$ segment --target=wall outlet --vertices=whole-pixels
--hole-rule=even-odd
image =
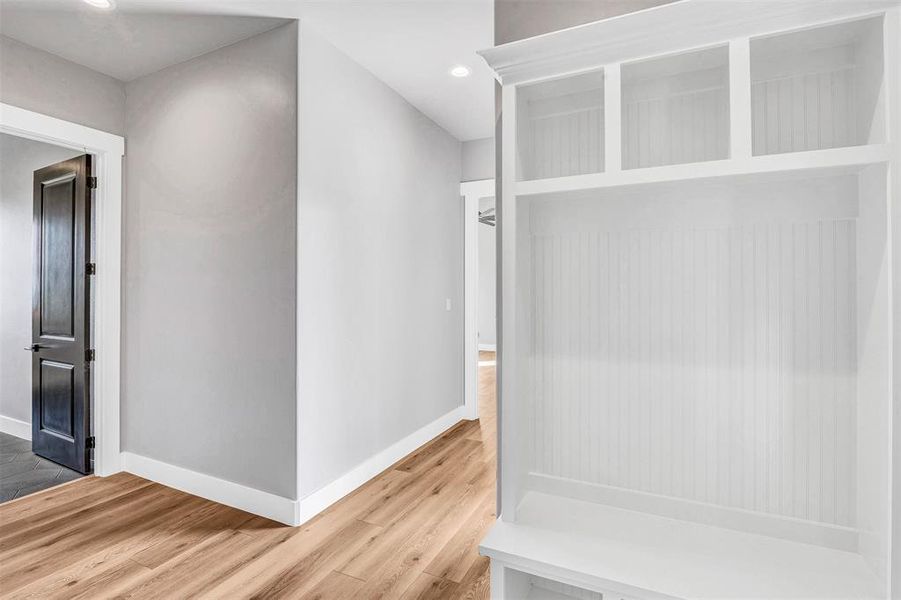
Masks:
[[[451,311],[452,309],[452,303],[450,298],[447,298],[445,304],[446,311]]]

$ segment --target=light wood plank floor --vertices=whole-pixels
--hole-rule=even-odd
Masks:
[[[0,505],[0,595],[4,598],[315,598],[319,599],[370,598],[488,598],[488,562],[476,552],[478,543],[494,519],[496,435],[494,366],[480,368],[480,421],[463,422],[404,459],[302,527],[291,528],[123,473],[107,478],[89,477]],[[493,360],[493,353],[482,353],[482,360]]]

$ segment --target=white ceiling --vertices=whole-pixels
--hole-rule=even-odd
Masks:
[[[329,40],[462,142],[494,135],[494,91],[492,73],[475,52],[493,45],[493,0],[336,0],[314,1],[292,0],[116,0],[116,11],[99,11],[78,0],[0,0],[0,33],[126,82],[273,28],[291,18],[303,18]],[[474,73],[466,79],[452,78],[447,71],[456,64],[468,65]]]
[[[128,3],[122,1],[123,10],[109,11],[97,10],[78,0],[59,2],[36,0],[3,0],[0,4],[0,32],[22,42],[42,49],[123,81],[131,80],[268,30],[284,22],[278,19],[205,15],[141,14],[124,10]]]
[[[493,46],[493,0],[409,0],[402,1],[315,2],[305,4],[304,11],[310,23],[334,44],[394,89],[420,110],[461,141],[494,136],[494,80],[490,69],[475,52]],[[473,73],[467,78],[452,78],[448,72],[456,63],[470,67]]]

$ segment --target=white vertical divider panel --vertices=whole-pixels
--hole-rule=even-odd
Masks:
[[[892,332],[892,363],[890,367],[892,379],[892,425],[890,430],[892,439],[890,525],[891,536],[889,550],[889,598],[901,598],[901,115],[898,110],[901,105],[901,7],[887,11],[884,22],[884,59],[887,113],[887,141],[891,144],[892,154],[888,173],[889,241],[889,253],[892,300],[891,324]]]
[[[622,155],[621,132],[622,113],[621,106],[621,71],[620,64],[606,65],[604,72],[605,79],[604,86],[604,105],[605,125],[604,129],[605,137],[604,141],[605,155],[605,173],[622,171]]]
[[[734,159],[748,158],[752,155],[751,92],[750,44],[749,38],[740,38],[729,41],[729,78],[730,100],[730,156]]]
[[[856,391],[859,401],[854,417],[860,434],[856,448],[856,458],[858,466],[857,493],[858,526],[860,530],[859,552],[874,571],[884,577],[887,572],[891,505],[889,496],[891,463],[891,386],[890,361],[885,359],[891,354],[891,276],[889,262],[891,238],[890,229],[891,216],[886,189],[887,173],[884,167],[876,164],[863,170],[859,176],[860,204],[858,251],[859,257],[856,292],[858,296],[856,316],[859,342],[857,350],[858,374]]]
[[[497,201],[501,208],[498,231],[501,238],[501,296],[499,325],[498,421],[500,429],[498,462],[503,465],[500,474],[501,497],[500,518],[510,522],[515,521],[515,512],[521,490],[522,458],[517,451],[524,434],[517,425],[522,422],[521,399],[518,394],[516,364],[518,359],[516,299],[517,281],[517,211],[515,191],[515,184],[517,177],[517,113],[516,86],[506,85],[502,87],[502,147],[510,150],[503,153],[501,194]]]
[[[515,357],[517,367],[516,376],[516,408],[513,429],[516,433],[509,446],[517,458],[515,477],[515,485],[518,494],[516,498],[517,505],[525,494],[529,469],[534,452],[533,445],[535,423],[532,417],[535,399],[534,368],[536,362],[534,341],[539,323],[535,318],[532,293],[535,277],[531,211],[532,203],[529,199],[516,198],[516,205],[516,286],[513,292],[515,296],[517,323]]]
[[[464,405],[467,419],[478,419],[478,361],[479,357],[478,342],[478,279],[479,275],[478,260],[479,197],[474,194],[466,194],[463,189],[464,195],[464,290],[465,308],[464,355]]]

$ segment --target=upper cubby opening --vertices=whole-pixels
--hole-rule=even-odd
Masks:
[[[752,146],[754,155],[762,155],[879,143],[884,141],[883,57],[882,18],[878,17],[751,39],[752,123]]]
[[[603,172],[604,168],[604,75],[602,70],[521,87],[518,91],[518,128],[519,180],[528,180]]]
[[[622,65],[622,166],[627,169],[714,160],[729,158],[729,94],[728,47],[722,46],[626,64]]]

